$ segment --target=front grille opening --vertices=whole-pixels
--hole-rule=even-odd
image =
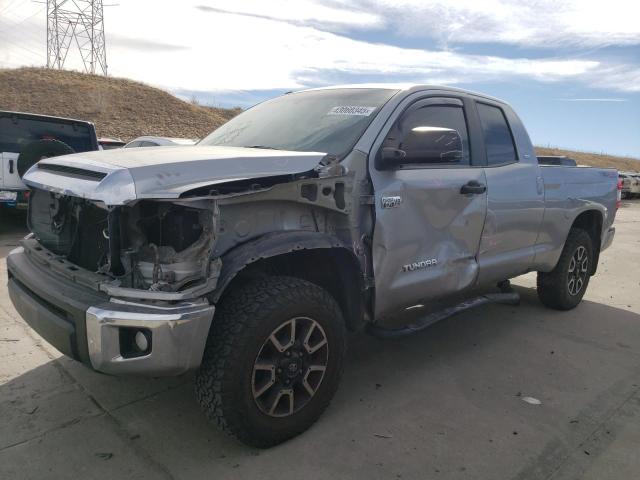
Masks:
[[[34,234],[38,241],[46,250],[47,257],[62,256],[71,263],[92,272],[97,272],[105,262],[108,251],[108,240],[105,233],[108,226],[107,211],[79,198],[61,196],[39,189],[33,189],[30,198],[30,203],[28,217],[30,229]],[[58,259],[58,263],[65,264],[64,260]]]

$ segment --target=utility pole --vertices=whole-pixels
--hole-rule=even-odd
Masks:
[[[47,0],[47,68],[63,69],[71,44],[76,43],[86,73],[101,73],[107,76],[106,48],[104,31],[103,6],[102,0]]]

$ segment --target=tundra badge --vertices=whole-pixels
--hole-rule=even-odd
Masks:
[[[429,267],[436,266],[437,264],[437,259],[433,258],[434,259],[423,260],[418,262],[414,262],[403,266],[402,269],[403,272],[408,272]]]

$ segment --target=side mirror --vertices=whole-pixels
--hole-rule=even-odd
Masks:
[[[462,140],[459,134],[456,130],[442,127],[422,126],[417,126],[412,129],[405,142],[413,147],[410,149],[413,162],[420,163],[457,163],[461,161],[463,157],[463,147]]]
[[[403,162],[406,156],[406,152],[400,149],[391,147],[383,147],[378,155],[376,159],[376,168],[379,170],[389,170],[393,169]]]

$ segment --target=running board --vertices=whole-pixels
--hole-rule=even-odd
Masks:
[[[512,292],[493,293],[482,295],[462,302],[457,305],[424,316],[414,323],[398,328],[386,328],[373,324],[368,324],[366,328],[367,332],[373,336],[380,338],[396,338],[411,335],[421,331],[433,324],[439,321],[473,308],[490,303],[495,303],[509,305],[518,305],[520,301],[520,296],[517,292],[511,291]]]

